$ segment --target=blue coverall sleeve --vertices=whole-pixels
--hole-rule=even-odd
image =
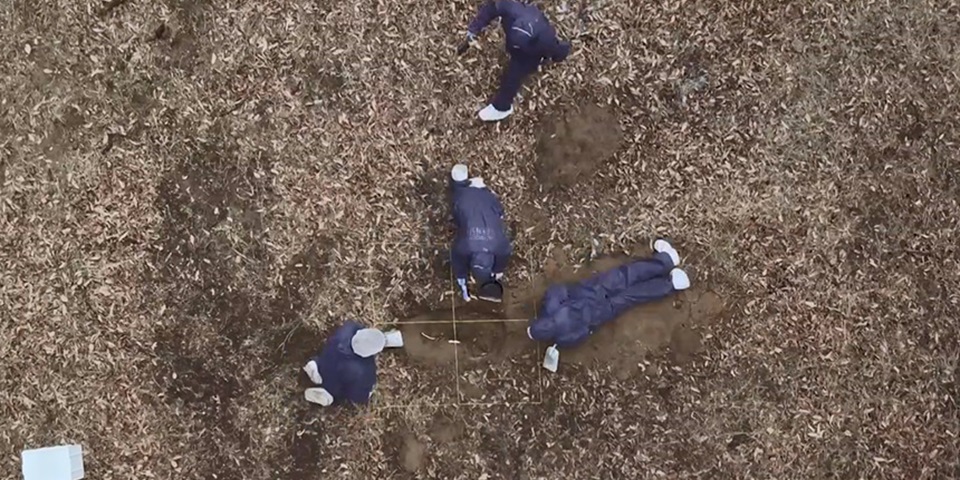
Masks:
[[[455,279],[464,279],[468,278],[470,267],[470,262],[471,258],[468,254],[466,255],[459,252],[455,245],[455,247],[451,252],[451,265]]]
[[[554,285],[549,287],[544,296],[541,307],[541,314],[550,315],[557,311],[568,298],[567,289],[564,285]]]
[[[364,365],[356,363],[351,363],[344,366],[343,371],[344,378],[349,378],[350,380],[345,394],[348,401],[357,404],[367,404],[376,382],[376,374],[375,370],[367,368]]]
[[[504,218],[505,212],[501,202],[497,196],[490,191],[490,195],[492,199],[492,205],[493,209],[496,213],[502,219]]]
[[[530,326],[530,335],[534,341],[550,341],[554,339],[556,335],[554,328],[555,325],[551,318],[540,317],[533,322]]]
[[[508,251],[506,252],[501,252],[495,255],[495,261],[492,269],[492,273],[497,274],[506,272],[505,271],[510,258],[510,252]]]
[[[486,0],[480,8],[477,14],[468,26],[468,31],[474,35],[478,35],[496,18],[501,17],[503,13],[500,8],[500,1]]]
[[[578,345],[588,338],[591,333],[589,327],[585,326],[569,332],[566,332],[562,335],[558,336],[555,340],[557,347],[562,348],[570,348]]]

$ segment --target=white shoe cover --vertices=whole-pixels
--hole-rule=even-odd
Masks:
[[[659,239],[654,242],[654,249],[656,252],[667,253],[670,257],[672,261],[674,266],[678,266],[680,262],[679,254],[673,247],[670,243],[663,239]]]
[[[303,370],[314,384],[318,385],[322,385],[322,378],[319,372],[318,367],[315,361],[311,360],[303,368]]]
[[[514,112],[512,107],[507,111],[499,111],[491,104],[479,111],[478,115],[481,120],[487,122],[494,122],[502,120],[508,117]]]
[[[690,280],[687,274],[682,270],[678,268],[674,268],[670,273],[671,278],[673,286],[677,291],[684,290],[690,287]]]
[[[308,402],[326,407],[332,405],[334,399],[330,393],[320,386],[316,388],[312,388],[305,390],[304,395],[305,398]]]

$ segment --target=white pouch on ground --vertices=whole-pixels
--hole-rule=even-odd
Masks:
[[[398,348],[403,347],[404,343],[403,342],[402,333],[398,330],[392,330],[384,332],[386,340],[386,348]]]
[[[554,373],[558,371],[559,357],[559,351],[556,347],[556,344],[547,348],[546,351],[543,362],[543,367],[550,371]]]

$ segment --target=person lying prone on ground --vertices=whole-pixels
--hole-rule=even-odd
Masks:
[[[528,328],[528,336],[534,340],[555,343],[557,347],[573,347],[579,345],[604,324],[613,320],[631,308],[641,304],[658,300],[691,286],[687,273],[678,268],[679,256],[675,249],[665,240],[657,240],[654,245],[655,253],[652,258],[634,261],[611,270],[597,274],[579,283],[551,286],[544,295],[538,316]]]
[[[346,403],[366,404],[373,392],[377,379],[376,356],[386,347],[403,347],[402,334],[397,330],[385,332],[371,328],[365,328],[357,322],[349,321],[343,325],[328,339],[321,352],[314,356],[303,368],[311,381],[320,387],[310,388],[305,391],[305,400],[323,406]]]

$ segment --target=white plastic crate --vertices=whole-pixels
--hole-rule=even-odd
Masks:
[[[66,445],[22,451],[22,472],[24,480],[78,480],[84,478],[84,474],[82,454],[82,447],[78,445]]]

